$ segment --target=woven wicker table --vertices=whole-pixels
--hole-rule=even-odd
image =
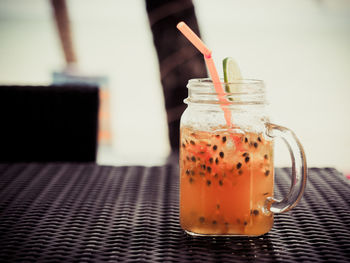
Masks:
[[[296,208],[288,213],[275,216],[275,225],[271,232],[261,237],[209,238],[187,236],[181,229],[178,220],[178,167],[169,165],[160,167],[121,167],[101,166],[94,164],[0,164],[0,261],[40,262],[44,261],[67,262],[82,261],[86,262],[107,261],[123,262],[127,261],[156,262],[242,262],[246,261],[263,262],[350,262],[350,185],[346,178],[334,169],[310,169],[308,185],[304,197]],[[290,183],[287,169],[276,169],[276,195],[280,196],[286,193]]]

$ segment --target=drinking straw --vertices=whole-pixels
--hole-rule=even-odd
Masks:
[[[228,127],[231,127],[231,113],[228,109],[223,107],[223,105],[227,105],[229,104],[228,100],[224,97],[226,93],[222,87],[220,79],[213,60],[211,54],[212,52],[194,32],[182,21],[177,24],[177,27],[184,36],[201,52],[204,56],[205,61],[214,86],[215,90],[218,95],[219,100],[221,104]]]
[[[229,127],[230,131],[232,126],[231,123],[231,111],[227,108],[223,106],[231,104],[225,97],[225,92],[222,87],[220,79],[213,60],[211,54],[213,53],[194,32],[182,21],[177,24],[177,27],[186,38],[204,55],[205,62],[207,66],[210,75],[216,92],[218,94],[218,98],[220,102],[220,105],[223,111],[227,126]],[[234,141],[236,146],[239,151],[243,151],[244,150],[239,137],[231,134],[232,138]]]

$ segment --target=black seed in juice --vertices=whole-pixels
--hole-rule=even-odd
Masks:
[[[201,172],[199,172],[199,175],[202,177],[206,176],[205,175],[205,173]]]
[[[219,162],[218,158],[216,158],[215,161],[216,164],[220,163]]]
[[[256,139],[260,142],[261,142],[261,138],[259,137]]]
[[[194,163],[196,160],[196,159],[193,155],[191,159]]]
[[[246,226],[248,224],[247,221],[244,221],[244,225]]]
[[[221,137],[219,136],[221,135],[216,135],[217,138]]]
[[[255,209],[254,211],[253,209],[253,213],[256,217],[257,216],[259,215],[259,211]]]
[[[253,142],[255,143],[253,144],[256,149],[258,147],[258,143],[257,142]]]
[[[222,186],[223,184],[222,180],[219,180],[219,185]]]
[[[249,155],[248,152],[245,152],[245,154],[244,152],[242,156],[245,157]]]
[[[202,164],[204,165],[201,166],[203,170],[206,170],[206,165]]]
[[[211,167],[209,166],[208,165],[207,170],[210,174],[211,172]]]
[[[204,217],[200,217],[199,219],[200,223],[204,223],[205,219]]]
[[[192,184],[194,180],[191,176],[189,179],[190,184],[191,182]]]
[[[218,178],[218,174],[216,172],[214,176],[216,178]]]
[[[227,142],[226,141],[226,136],[223,136],[222,139],[223,143]]]
[[[188,176],[190,173],[190,172],[187,168],[186,173]]]
[[[243,166],[242,165],[239,161],[236,166],[238,170],[239,169]]]
[[[250,157],[248,156],[246,157],[245,158],[245,162],[248,163],[250,159]]]
[[[270,172],[271,171],[267,170],[265,172],[265,176],[268,176]]]
[[[206,180],[208,181],[206,182],[209,187],[211,185],[211,181],[210,180]]]
[[[264,159],[268,160],[266,159],[268,159],[268,155],[266,153],[264,156]]]
[[[190,157],[188,156],[186,156],[186,158],[189,162],[190,161]]]
[[[242,175],[243,171],[241,170],[239,170],[238,173],[240,175]]]
[[[222,152],[220,152],[219,155],[221,158],[224,158],[224,153]]]
[[[195,145],[195,142],[192,140],[189,142],[193,145]]]
[[[213,157],[209,158],[209,162],[212,163],[213,163],[213,158],[211,158]]]
[[[182,142],[182,147],[185,148],[187,146],[183,143]]]
[[[217,221],[215,220],[213,220],[212,224],[215,225],[217,224]]]
[[[269,194],[267,191],[266,193],[262,194],[265,196]]]
[[[245,142],[246,144],[248,142],[248,138],[246,136],[244,140]]]
[[[217,145],[214,145],[213,148],[214,151],[218,150],[217,149]]]

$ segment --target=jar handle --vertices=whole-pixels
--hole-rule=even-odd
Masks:
[[[272,197],[268,197],[265,208],[268,210],[265,212],[282,213],[288,211],[296,206],[299,201],[303,195],[306,184],[307,178],[307,169],[306,158],[303,147],[293,131],[292,131],[287,128],[277,125],[271,123],[267,123],[267,136],[274,138],[281,138],[286,144],[289,150],[292,162],[292,169],[291,171],[292,175],[291,186],[288,194],[281,200],[277,200]]]

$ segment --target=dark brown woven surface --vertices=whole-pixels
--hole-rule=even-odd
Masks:
[[[0,169],[0,261],[78,262],[107,261],[123,262],[127,261],[156,262],[300,262],[350,262],[350,185],[342,175],[333,169],[309,169],[309,180],[304,198],[294,210],[285,214],[276,215],[274,228],[269,234],[255,238],[216,238],[190,237],[181,230],[178,220],[178,166],[150,167],[120,167],[100,166],[92,164],[1,164]],[[290,184],[286,169],[276,169],[276,195],[280,196],[285,194]]]

